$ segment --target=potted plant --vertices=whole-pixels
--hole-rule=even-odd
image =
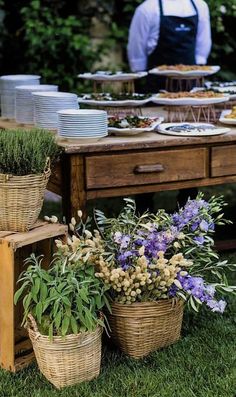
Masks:
[[[85,236],[69,238],[66,244],[57,241],[58,248],[54,258],[48,270],[42,268],[42,257],[37,258],[32,254],[26,261],[28,268],[22,274],[19,280],[21,286],[15,294],[15,303],[23,297],[24,318],[22,322],[26,325],[32,343],[39,369],[52,384],[59,388],[90,380],[98,376],[100,371],[101,357],[101,338],[104,321],[101,311],[105,304],[109,305],[104,294],[107,288],[95,275],[95,270],[93,262],[93,252],[96,248],[96,238],[92,240]]]
[[[59,155],[59,148],[55,142],[55,136],[49,131],[37,129],[26,130],[20,129],[0,130],[0,230],[20,232],[24,232],[29,230],[37,220],[42,207],[44,194],[50,174],[50,164]]]
[[[197,311],[200,305],[204,304],[213,311],[222,313],[226,305],[226,301],[220,298],[221,294],[233,292],[236,288],[228,286],[224,270],[229,267],[226,261],[220,261],[218,255],[214,252],[212,235],[216,224],[223,224],[228,221],[223,219],[222,209],[224,205],[222,197],[210,199],[207,203],[200,193],[195,200],[189,200],[184,207],[174,214],[168,214],[162,209],[155,214],[145,213],[141,216],[137,215],[134,201],[130,199],[125,199],[126,204],[118,217],[106,218],[103,212],[96,210],[96,220],[104,242],[103,251],[96,263],[98,271],[95,275],[111,288],[108,292],[112,302],[111,306],[112,312],[108,317],[112,338],[122,351],[134,358],[140,358],[155,350],[176,342],[180,336],[183,313],[184,303],[188,303],[191,308]]]

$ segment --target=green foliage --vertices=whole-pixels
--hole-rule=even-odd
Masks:
[[[60,150],[55,141],[54,134],[46,130],[36,129],[37,128],[29,130],[18,129],[6,130],[0,130],[0,172],[6,174],[20,175],[37,174],[42,173],[44,170],[49,157],[51,162],[51,163],[56,159],[60,152]]]
[[[67,2],[63,0],[31,0],[27,2],[22,0],[13,3],[1,0],[0,5],[6,15],[1,31],[2,50],[0,55],[3,65],[2,74],[25,72],[41,74],[45,82],[59,84],[62,89],[75,90],[78,83],[77,73],[83,72],[99,68],[105,67],[128,70],[128,64],[126,54],[126,48],[128,37],[128,29],[135,9],[143,0],[101,0],[95,1],[77,0],[73,2]],[[234,29],[236,14],[236,0],[225,0],[223,5],[220,0],[206,0],[210,8],[213,44],[212,50],[209,59],[209,64],[221,64],[221,71],[213,79],[235,79],[236,75],[234,66],[236,62],[236,45]],[[101,21],[107,32],[104,36],[98,32],[99,40],[92,40],[91,33],[95,20]],[[121,64],[117,65],[110,55],[110,50],[114,51],[117,45],[121,47],[123,54]],[[86,82],[80,80],[79,85],[80,92],[88,92],[92,86]]]
[[[28,313],[31,313],[35,319],[41,333],[46,334],[51,338],[55,335],[64,336],[72,333],[76,334],[80,332],[94,331],[97,325],[104,326],[100,311],[105,304],[104,293],[105,288],[94,275],[94,266],[90,263],[82,264],[78,262],[71,264],[63,254],[58,252],[48,270],[42,269],[42,257],[36,258],[33,253],[25,262],[28,266],[27,270],[23,272],[19,280],[21,286],[15,294],[14,300],[15,304],[23,297],[24,316],[23,323],[27,322]]]
[[[39,0],[31,0],[28,5],[22,8],[21,11],[23,26],[21,33],[26,50],[25,56],[29,72],[36,72],[42,75],[44,80],[48,82],[53,82],[60,85],[63,89],[74,90],[77,82],[77,74],[86,70],[90,70],[93,64],[99,58],[99,53],[92,43],[90,38],[89,32],[91,21],[86,17],[82,17],[79,15],[73,15],[63,16],[59,7],[52,7],[51,5]]]

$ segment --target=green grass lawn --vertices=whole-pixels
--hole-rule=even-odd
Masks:
[[[142,360],[136,361],[128,358],[113,348],[104,346],[101,375],[96,380],[58,391],[39,373],[37,366],[33,365],[19,373],[13,374],[0,370],[0,397],[73,397],[77,396],[84,397],[235,397],[236,393],[236,299],[231,297],[225,315],[214,314],[204,310],[199,314],[185,313],[183,326],[182,339],[173,346],[154,353]],[[231,262],[236,260],[236,254],[229,256]]]

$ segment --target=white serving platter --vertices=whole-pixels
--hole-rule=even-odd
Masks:
[[[160,97],[160,94],[156,94],[158,95],[152,96],[152,102],[162,105],[187,105],[194,106],[208,105],[225,102],[229,100],[229,96],[227,95],[222,95],[222,97],[218,97],[200,98],[192,98],[186,97],[171,99],[173,98],[166,98]]]
[[[126,81],[130,80],[137,79],[144,77],[149,73],[145,72],[128,73],[122,72],[110,73],[107,71],[99,71],[101,72],[93,73],[88,72],[86,73],[78,74],[79,79],[80,78],[98,81],[120,81],[124,80]]]
[[[227,81],[223,82],[222,80],[222,82],[218,81],[206,81],[204,85],[205,85],[206,88],[217,88],[221,87],[224,88],[228,88],[234,86],[236,86],[236,79],[235,81],[231,80],[233,81]]]
[[[137,99],[117,100],[101,100],[89,99],[89,94],[82,97],[78,98],[78,102],[84,104],[86,104],[96,106],[109,106],[113,107],[117,106],[124,107],[131,107],[142,106],[146,104],[152,100],[152,95],[148,98],[142,99],[137,100]],[[134,97],[135,99],[135,94]]]
[[[223,110],[221,114],[219,120],[221,123],[231,125],[236,125],[236,117],[235,119],[233,118],[226,118],[224,117],[232,112],[232,110]]]
[[[182,123],[164,123],[159,125],[157,129],[157,132],[162,134],[176,136],[185,136],[183,137],[196,136],[200,137],[203,136],[211,136],[224,134],[230,131],[230,128],[222,128],[216,127],[212,124],[206,123],[198,123],[184,122]],[[191,130],[187,130],[177,131],[169,130],[170,127],[179,127],[182,125],[186,125],[198,128],[199,126],[203,126],[206,127],[206,130],[198,131]],[[214,126],[215,128],[211,129],[211,128],[207,129],[208,125],[210,127]]]
[[[209,66],[209,70],[205,70],[197,69],[197,65],[195,70],[188,71],[170,70],[161,70],[157,67],[150,70],[149,69],[149,74],[153,74],[161,76],[179,77],[178,76],[182,77],[186,76],[187,77],[197,77],[195,78],[208,76],[218,72],[220,69],[220,65],[215,65],[217,66]]]
[[[113,135],[120,136],[130,136],[139,134],[145,132],[150,132],[156,129],[156,127],[165,119],[162,117],[145,117],[139,116],[140,119],[147,119],[145,118],[153,119],[153,123],[148,127],[144,128],[139,128],[123,127],[125,128],[119,127],[121,128],[115,127],[109,127],[109,121],[108,123],[108,133]],[[109,116],[108,119],[109,120]]]

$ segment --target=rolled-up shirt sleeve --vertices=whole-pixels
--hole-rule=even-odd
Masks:
[[[211,36],[211,31],[210,20],[209,9],[206,3],[204,3],[202,7],[199,10],[199,18],[196,42],[195,56],[197,65],[198,64],[206,64],[211,48],[212,43]]]
[[[148,54],[147,49],[147,45],[149,36],[150,26],[150,19],[146,13],[139,9],[138,6],[134,15],[130,25],[127,52],[129,63],[130,68],[132,72],[141,71],[145,71],[147,68],[147,58]]]

